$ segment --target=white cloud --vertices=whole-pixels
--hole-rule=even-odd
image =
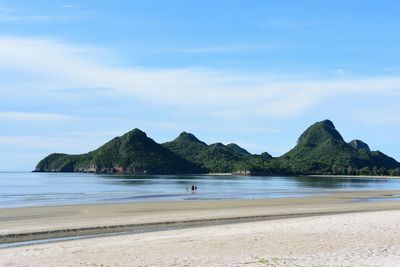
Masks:
[[[399,113],[400,109],[397,107],[380,107],[376,109],[370,109],[358,114],[352,114],[350,115],[351,117],[365,125],[370,126],[377,127],[375,126],[390,125],[398,125],[400,122],[400,118]]]
[[[65,4],[61,7],[64,8],[80,8],[80,6],[76,4]]]
[[[285,44],[278,44],[280,45],[274,44],[276,45],[245,45],[213,46],[196,47],[188,48],[172,49],[168,49],[162,52],[190,53],[194,54],[211,53],[215,53],[234,52],[247,51],[251,51],[270,50],[281,49],[289,46]]]
[[[318,104],[335,96],[347,97],[359,94],[392,94],[400,89],[400,77],[387,77],[364,79],[331,80],[311,81],[299,80],[282,81],[282,78],[276,79],[270,75],[219,72],[207,69],[145,69],[112,67],[104,63],[91,59],[86,55],[93,52],[94,48],[70,45],[56,40],[25,38],[0,37],[0,67],[22,71],[42,77],[43,82],[37,85],[36,91],[54,88],[110,88],[110,93],[127,97],[132,96],[154,104],[172,107],[189,111],[193,110],[216,117],[223,117],[254,116],[276,118],[294,117],[300,115]]]
[[[400,67],[386,67],[378,70],[383,71],[392,72],[399,71],[400,69]]]
[[[308,23],[296,21],[284,20],[272,20],[266,22],[260,23],[260,25],[265,27],[272,28],[291,28],[304,27],[309,25]]]
[[[341,76],[347,73],[345,69],[336,69],[335,72],[338,76]]]
[[[52,16],[42,15],[0,15],[0,21],[3,22],[45,22],[53,19],[53,17]]]
[[[75,154],[84,153],[97,148],[106,142],[103,138],[96,138],[84,136],[48,136],[44,135],[40,136],[30,135],[0,135],[0,147],[3,151],[11,149],[12,153],[9,154],[21,154],[21,152],[13,152],[22,150],[23,154],[29,151],[37,151],[34,153],[40,153],[40,157],[36,156],[33,160],[34,161],[32,167],[42,158],[51,153],[57,152],[60,153],[68,153]]]
[[[77,19],[80,17],[75,14],[74,16],[70,15],[65,15],[43,14],[35,14],[22,12],[16,9],[0,6],[0,22],[7,23],[42,23],[58,21],[59,22],[65,22]],[[79,6],[70,5],[70,8],[79,8]]]
[[[70,121],[76,119],[75,117],[60,114],[44,113],[40,113],[18,112],[0,112],[0,120],[22,121],[37,122],[52,122],[56,121],[61,122]]]
[[[271,20],[259,23],[257,24],[263,27],[270,28],[294,29],[299,28],[307,28],[315,26],[324,26],[344,24],[348,22],[347,21],[342,19],[340,20],[296,20],[298,21],[292,20]]]
[[[76,16],[69,16],[61,15],[57,16],[49,15],[28,15],[6,14],[0,14],[0,22],[9,23],[42,23],[58,21],[59,22],[66,22],[78,19],[78,17]]]

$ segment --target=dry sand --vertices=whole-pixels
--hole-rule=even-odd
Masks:
[[[148,233],[105,237],[6,249],[0,250],[0,266],[400,266],[400,211],[372,212],[347,214],[245,223]]]
[[[52,237],[57,237],[57,231],[71,236],[71,229],[76,229],[78,234],[81,228],[93,229],[93,233],[109,232],[107,227],[131,225],[127,230],[134,230],[140,225],[145,228],[155,224],[167,227],[160,231],[94,238],[0,249],[0,266],[400,266],[400,201],[389,201],[393,195],[400,195],[398,191],[364,191],[335,193],[322,196],[292,199],[212,201],[207,201],[152,203],[136,203],[9,209],[0,209],[0,239],[6,235],[15,234],[18,240],[20,234],[40,232],[48,233]],[[168,223],[178,222],[177,228],[186,221],[195,221],[196,225],[186,225],[191,228],[169,230]],[[387,201],[368,202],[359,200],[374,198]],[[216,222],[222,225],[209,225]],[[247,218],[252,222],[243,222]]]

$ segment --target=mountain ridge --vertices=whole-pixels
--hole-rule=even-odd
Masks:
[[[201,172],[200,168],[168,150],[150,138],[141,130],[136,128],[121,136],[114,138],[97,149],[81,155],[70,155],[58,153],[50,155],[38,163],[34,171],[84,172],[103,173],[120,173],[143,174],[151,173],[158,174],[182,173]],[[49,158],[49,157],[60,164],[48,164]]]
[[[348,170],[344,171],[343,168],[360,170],[364,169],[364,172],[368,172],[365,168],[375,168],[395,169],[399,167],[400,163],[380,152],[376,151],[368,151],[365,149],[356,148],[345,142],[342,136],[336,129],[333,123],[327,119],[313,124],[301,135],[295,147],[280,157],[282,159],[290,162],[290,165],[295,166],[296,170],[306,173],[318,174],[321,172],[327,172],[331,171],[334,174],[340,174],[352,172]]]
[[[114,138],[97,149],[80,155],[71,155],[60,153],[53,153],[41,160],[36,167],[34,171],[45,172],[83,172],[137,174],[169,174],[230,172],[231,173],[261,175],[288,174],[292,175],[307,174],[386,175],[400,175],[400,163],[379,151],[371,151],[366,143],[356,139],[347,144],[331,120],[324,120],[313,124],[304,131],[298,139],[296,146],[286,153],[279,157],[273,157],[266,152],[259,155],[253,154],[233,143],[225,145],[221,143],[208,144],[197,138],[194,134],[183,132],[170,142],[159,144],[147,136],[146,133],[136,128],[119,137]]]
[[[368,145],[369,144],[367,144],[360,140],[356,139],[353,140],[348,143],[348,144],[357,149],[363,149],[367,151],[367,152],[371,152],[371,150]]]

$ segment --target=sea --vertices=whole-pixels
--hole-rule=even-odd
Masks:
[[[0,208],[28,207],[37,206],[83,204],[155,201],[181,201],[231,199],[257,199],[280,198],[292,198],[322,194],[334,191],[353,190],[400,190],[400,179],[382,178],[347,178],[343,177],[275,176],[262,177],[258,176],[204,175],[155,175],[143,176],[87,174],[81,173],[42,173],[20,172],[2,172],[0,176]],[[192,193],[191,186],[196,186],[197,190]]]

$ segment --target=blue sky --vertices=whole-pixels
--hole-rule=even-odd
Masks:
[[[299,135],[313,122],[330,118],[346,140],[361,139],[369,144],[372,149],[380,150],[400,160],[400,54],[397,49],[400,45],[400,1],[274,1],[196,0],[97,1],[0,1],[0,171],[31,171],[38,161],[51,152],[81,153],[94,149],[110,139],[136,127],[141,129],[158,142],[170,141],[182,131],[190,131],[206,142],[235,142],[254,153],[268,152],[275,156],[279,156],[294,146]]]

